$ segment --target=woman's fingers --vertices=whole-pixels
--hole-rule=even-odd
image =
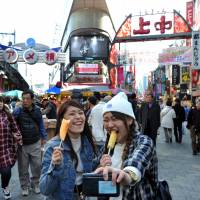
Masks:
[[[118,175],[119,175],[119,170],[113,170],[112,173],[112,180],[113,184],[116,184]]]
[[[104,180],[108,180],[109,167],[105,166],[107,167],[104,167],[103,172],[103,176]]]
[[[54,164],[58,164],[57,165],[61,163],[63,157],[61,149],[54,149],[52,156],[52,160]]]
[[[118,183],[122,182],[125,176],[125,172],[122,170],[120,170],[120,172],[117,177],[116,182]]]
[[[123,181],[125,177],[126,174],[125,173],[123,170],[118,169],[108,166],[104,166],[106,167],[101,167],[95,170],[95,173],[101,173],[103,176],[104,180],[108,180],[109,173],[113,174],[112,175],[112,180],[113,184],[119,183]]]
[[[101,166],[110,166],[112,164],[110,156],[108,154],[104,154],[101,159],[100,162]]]

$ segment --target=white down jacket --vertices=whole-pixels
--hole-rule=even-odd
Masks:
[[[161,127],[168,128],[172,128],[173,130],[174,126],[173,119],[177,117],[176,116],[174,109],[170,106],[166,106],[162,109],[161,114]]]

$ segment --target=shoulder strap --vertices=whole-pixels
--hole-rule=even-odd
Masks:
[[[167,113],[172,109],[169,109],[164,115],[160,115],[163,117],[162,118],[166,115],[167,115]]]
[[[39,124],[37,120],[33,115],[31,112],[27,112],[30,117],[34,122],[34,124],[35,122],[38,127],[39,125]]]

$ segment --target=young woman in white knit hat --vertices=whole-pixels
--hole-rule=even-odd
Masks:
[[[106,199],[120,200],[124,199],[131,200],[136,200],[140,199],[145,200],[150,200],[155,199],[156,188],[158,181],[158,168],[156,152],[152,139],[145,135],[143,135],[136,131],[135,126],[135,116],[133,112],[131,104],[129,103],[125,94],[121,92],[114,96],[110,101],[106,103],[103,110],[103,114],[104,126],[108,133],[107,143],[106,143],[103,156],[101,158],[100,162],[101,166],[94,172],[99,173],[103,173],[104,179],[107,180],[108,178],[108,173],[112,173],[112,181],[115,183],[120,183],[121,187],[120,197],[110,197]],[[113,130],[117,133],[117,137],[114,149],[108,155],[108,150],[107,145],[109,140],[109,136]]]

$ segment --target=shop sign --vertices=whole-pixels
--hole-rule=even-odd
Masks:
[[[180,82],[180,66],[178,65],[172,65],[172,85],[178,85]]]
[[[24,60],[26,63],[31,65],[36,63],[38,60],[38,55],[36,51],[32,49],[28,49],[24,52],[23,56]]]
[[[115,41],[121,38],[122,39],[123,38],[127,40],[137,36],[148,35],[160,35],[171,34],[190,33],[191,29],[189,25],[186,21],[178,12],[174,10],[173,12],[167,12],[164,10],[161,12],[154,13],[152,9],[152,12],[148,13],[146,11],[144,15],[142,15],[142,14],[134,16],[128,16],[127,18],[121,26],[117,33],[115,40]],[[152,40],[156,40],[156,37],[152,38],[150,39]],[[145,37],[144,40],[148,40],[148,37]]]
[[[18,56],[18,54],[16,50],[12,48],[8,48],[4,51],[3,56],[4,59],[6,63],[7,62],[11,64],[17,62]]]
[[[57,56],[56,52],[52,50],[49,50],[45,52],[44,57],[44,61],[46,64],[51,65],[55,64],[57,60]]]
[[[158,59],[160,64],[163,63],[161,64],[173,63],[177,63],[177,64],[181,62],[192,62],[192,53],[190,47],[181,47],[177,48],[173,47],[174,48],[170,48],[164,49],[162,53],[158,55],[160,56],[159,57]]]
[[[191,72],[192,78],[192,89],[195,89],[200,88],[200,70],[192,70],[192,74]]]
[[[103,75],[92,75],[94,76],[88,75],[74,75],[72,78],[72,82],[83,83],[103,83]]]
[[[182,79],[182,83],[188,83],[190,80],[190,75],[189,66],[182,66],[181,69],[181,73],[182,71],[181,75]]]
[[[79,63],[75,68],[76,73],[79,74],[98,74],[99,72],[99,65],[97,64],[89,63],[83,64],[85,63]]]
[[[189,1],[191,2],[186,2],[186,19],[191,27],[192,25],[193,27],[193,13],[194,15],[193,10],[194,5],[193,7],[193,1]]]
[[[56,63],[65,63],[66,61],[67,53],[57,52],[53,50],[48,50],[44,52],[40,52],[36,51],[32,48],[26,49],[28,50],[22,51],[17,49],[11,48],[7,48],[4,50],[0,50],[0,61],[4,61],[10,64],[12,64],[18,62],[26,62],[27,64],[44,63],[49,64],[47,65],[52,65]]]
[[[193,57],[192,68],[195,69],[200,69],[200,32],[198,31],[193,31],[192,37],[193,41],[192,52]]]

